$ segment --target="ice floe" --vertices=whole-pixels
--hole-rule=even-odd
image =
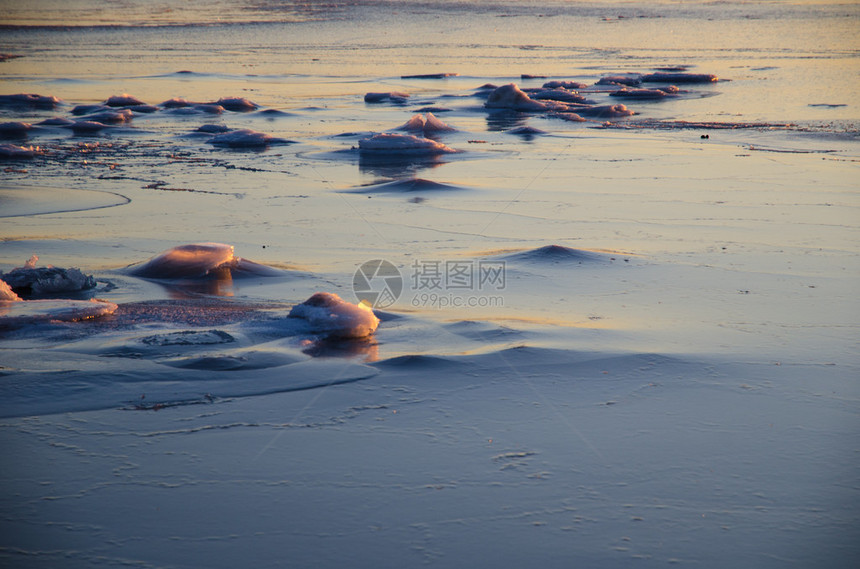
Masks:
[[[93,299],[89,300],[61,300],[0,301],[0,329],[18,328],[22,326],[40,323],[57,322],[72,322],[91,319],[112,314],[117,310],[118,306],[113,303]]]
[[[313,332],[320,333],[339,338],[360,338],[368,336],[375,332],[380,322],[368,305],[361,303],[356,305],[343,300],[338,295],[333,293],[320,292],[314,294],[304,302],[293,307],[288,316],[294,318],[300,318],[306,321]]]

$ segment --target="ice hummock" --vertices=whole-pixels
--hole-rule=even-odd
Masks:
[[[61,104],[61,100],[54,96],[46,96],[28,93],[19,93],[21,94],[4,95],[0,95],[0,107],[11,108],[27,108],[49,110],[54,109]]]
[[[0,277],[16,294],[26,296],[34,295],[41,296],[78,292],[95,288],[96,282],[92,276],[85,275],[77,268],[66,269],[52,266],[42,267],[36,267],[37,256],[33,254],[23,267],[13,269],[7,273],[0,273]]]
[[[490,108],[509,109],[524,111],[541,111],[549,109],[548,104],[533,100],[515,84],[510,84],[501,86],[490,92],[484,107]]]
[[[335,293],[317,292],[304,302],[293,307],[288,316],[294,318],[300,318],[306,321],[314,332],[323,333],[329,336],[344,338],[362,338],[373,334],[376,330],[380,321],[369,306],[363,303],[353,304],[343,300]]]
[[[126,93],[109,97],[104,104],[110,107],[124,107],[141,105],[145,105],[146,103],[137,98]]]
[[[412,135],[390,134],[376,134],[370,137],[358,140],[359,150],[363,152],[380,153],[436,154],[453,153],[457,151],[444,144],[425,138]]]
[[[432,112],[427,112],[425,116],[420,114],[416,114],[408,121],[399,127],[398,130],[421,132],[426,136],[432,134],[442,132],[451,132],[457,130],[436,117]]]
[[[167,250],[140,265],[132,266],[128,271],[135,276],[154,279],[193,279],[204,278],[227,269],[233,275],[244,274],[263,276],[271,276],[282,274],[278,270],[234,256],[234,246],[225,244],[211,242],[181,245]]]
[[[221,98],[217,101],[210,104],[219,106],[227,110],[235,112],[248,112],[256,110],[259,106],[257,104],[243,97],[229,97],[225,98]]]

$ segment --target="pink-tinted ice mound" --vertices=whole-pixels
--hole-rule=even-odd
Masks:
[[[4,280],[0,279],[0,301],[4,301],[15,302],[22,300],[12,289]]]
[[[362,338],[372,335],[376,330],[380,321],[369,306],[362,303],[352,304],[340,298],[337,294],[321,292],[313,295],[304,302],[293,307],[288,317],[304,319],[308,324],[312,331],[330,336],[342,338]]]
[[[209,242],[183,245],[172,248],[141,264],[130,268],[129,272],[133,275],[145,278],[160,279],[197,279],[215,275],[222,271],[230,271],[235,277],[244,274],[258,276],[271,276],[282,274],[278,270],[234,256],[234,246],[225,244]]]
[[[146,103],[124,92],[122,95],[113,96],[107,99],[104,104],[111,107],[124,107],[141,105],[145,105]]]
[[[229,111],[240,112],[248,112],[256,110],[259,106],[246,98],[238,97],[219,98],[219,100],[213,104],[219,106]]]
[[[431,112],[427,112],[426,117],[420,114],[416,114],[406,123],[397,128],[400,130],[419,132],[423,133],[425,136],[437,133],[446,132],[452,132],[456,130],[439,119]]]
[[[44,96],[36,94],[23,94],[4,95],[0,95],[0,107],[16,108],[53,109],[61,104],[61,100],[54,96]]]
[[[359,148],[361,152],[384,153],[435,154],[453,153],[457,151],[444,144],[429,139],[411,135],[391,134],[378,134],[358,141]]]
[[[533,100],[515,84],[511,83],[497,88],[490,93],[485,104],[485,108],[509,109],[523,111],[542,111],[548,109],[548,105],[537,101]]]

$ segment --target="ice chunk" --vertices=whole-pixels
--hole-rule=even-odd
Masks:
[[[284,274],[279,270],[234,256],[234,246],[225,244],[209,242],[177,246],[162,253],[142,264],[130,267],[129,272],[136,276],[157,279],[195,279],[215,275],[222,270],[228,270],[234,276],[246,275],[261,276],[274,276]]]
[[[111,110],[111,108],[105,105],[99,104],[90,104],[86,105],[78,105],[73,108],[71,112],[73,116],[78,116],[90,114],[107,110]]]
[[[600,79],[596,84],[599,85],[624,85],[633,87],[640,85],[642,80],[640,76],[635,76],[615,75],[613,76],[606,76]]]
[[[313,331],[331,336],[343,338],[360,338],[368,336],[375,332],[380,322],[368,305],[362,303],[352,304],[340,298],[337,294],[321,292],[313,295],[304,302],[293,307],[288,316],[306,320]]]
[[[149,278],[167,279],[176,278],[197,278],[206,276],[212,271],[222,266],[230,264],[234,259],[234,246],[225,244],[209,242],[178,246],[164,252],[130,271],[133,275]]]
[[[429,111],[425,117],[420,114],[416,114],[406,123],[397,128],[401,130],[421,132],[425,135],[441,132],[449,132],[457,130],[445,123],[436,117]]]
[[[441,143],[428,139],[411,135],[389,134],[378,134],[358,141],[359,149],[362,152],[385,153],[405,153],[414,154],[418,153],[429,154],[439,154],[456,152],[455,150]]]
[[[0,144],[0,158],[12,159],[27,158],[33,158],[38,152],[38,148],[31,147],[24,147],[11,144]]]
[[[623,89],[610,93],[610,96],[633,99],[658,100],[673,95],[678,91],[676,87],[674,92],[666,90],[660,89],[623,88]]]
[[[230,131],[231,129],[225,125],[206,124],[197,128],[195,132],[210,134],[222,134]]]
[[[84,120],[92,121],[104,124],[118,124],[131,121],[133,117],[133,112],[128,109],[123,109],[119,111],[111,110],[106,110],[85,116]]]
[[[268,134],[248,129],[240,129],[216,135],[211,138],[207,142],[214,145],[234,147],[259,148],[275,143],[289,143],[284,139],[274,137]]]
[[[408,121],[399,127],[398,128],[399,130],[416,131],[423,131],[424,127],[426,123],[426,119],[420,114],[416,114]]]
[[[39,122],[38,125],[45,126],[68,126],[72,125],[76,121],[62,117],[53,117]]]
[[[710,83],[718,81],[718,77],[711,74],[672,73],[661,73],[647,74],[640,79],[644,82],[686,83]]]
[[[426,112],[426,120],[424,128],[424,133],[439,132],[447,132],[453,131],[457,130],[439,119],[431,112]]]
[[[226,108],[219,104],[197,104],[190,108],[195,112],[210,114],[222,114]]]
[[[546,104],[533,100],[515,84],[511,83],[497,88],[490,93],[485,104],[486,108],[500,108],[527,111],[540,111],[547,110],[548,106]]]
[[[613,105],[609,105],[588,107],[579,107],[574,110],[580,115],[598,118],[619,118],[633,115],[634,111],[630,110],[624,104],[617,104]]]
[[[12,95],[0,95],[0,107],[17,108],[53,109],[60,105],[61,101],[57,97],[51,96],[44,96],[36,94],[14,94]]]
[[[141,105],[136,105],[127,107],[127,109],[136,113],[144,113],[148,114],[150,113],[154,113],[160,110],[157,106],[146,104]]]
[[[582,103],[586,102],[586,98],[578,93],[559,87],[560,88],[546,89],[539,89],[527,94],[533,99],[544,100],[549,100],[573,103]]]
[[[586,122],[587,120],[578,114],[571,112],[559,112],[552,115],[563,120],[570,122]]]
[[[145,105],[146,103],[124,92],[122,95],[113,96],[108,99],[104,104],[110,107],[123,107],[141,105]]]
[[[0,279],[0,301],[20,301],[22,300],[12,289],[4,280]]]
[[[79,121],[76,121],[71,124],[64,127],[73,130],[76,134],[95,133],[109,127],[105,124],[96,121],[83,120]]]
[[[256,110],[259,106],[246,98],[236,97],[229,97],[227,98],[222,98],[213,104],[221,107],[226,110],[238,112],[246,112]]]
[[[572,81],[563,81],[553,80],[555,81],[550,81],[543,84],[543,88],[548,89],[564,88],[565,89],[573,90],[586,88],[588,85],[583,83]]]
[[[28,131],[32,129],[32,125],[30,123],[22,122],[5,122],[0,124],[0,136],[5,137],[21,137],[26,135]]]
[[[364,101],[367,103],[380,103],[385,102],[400,103],[404,103],[409,96],[408,94],[401,92],[369,92],[364,97]]]
[[[405,75],[401,76],[401,79],[443,79],[451,77],[455,77],[459,76],[459,73],[435,73],[431,74]]]
[[[195,105],[199,103],[193,103],[183,98],[173,98],[164,102],[159,105],[164,108],[183,108]]]
[[[51,266],[45,267],[35,267],[38,257],[34,255],[22,267],[16,268],[2,275],[2,279],[19,295],[54,295],[60,293],[78,292],[96,287],[95,278],[86,275],[76,268],[65,269]]]

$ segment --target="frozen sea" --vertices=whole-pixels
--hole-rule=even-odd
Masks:
[[[388,1],[41,1],[0,4],[0,277],[0,316],[0,563],[9,567],[550,567],[856,567],[860,559],[860,230],[860,38],[860,5],[854,2]]]

